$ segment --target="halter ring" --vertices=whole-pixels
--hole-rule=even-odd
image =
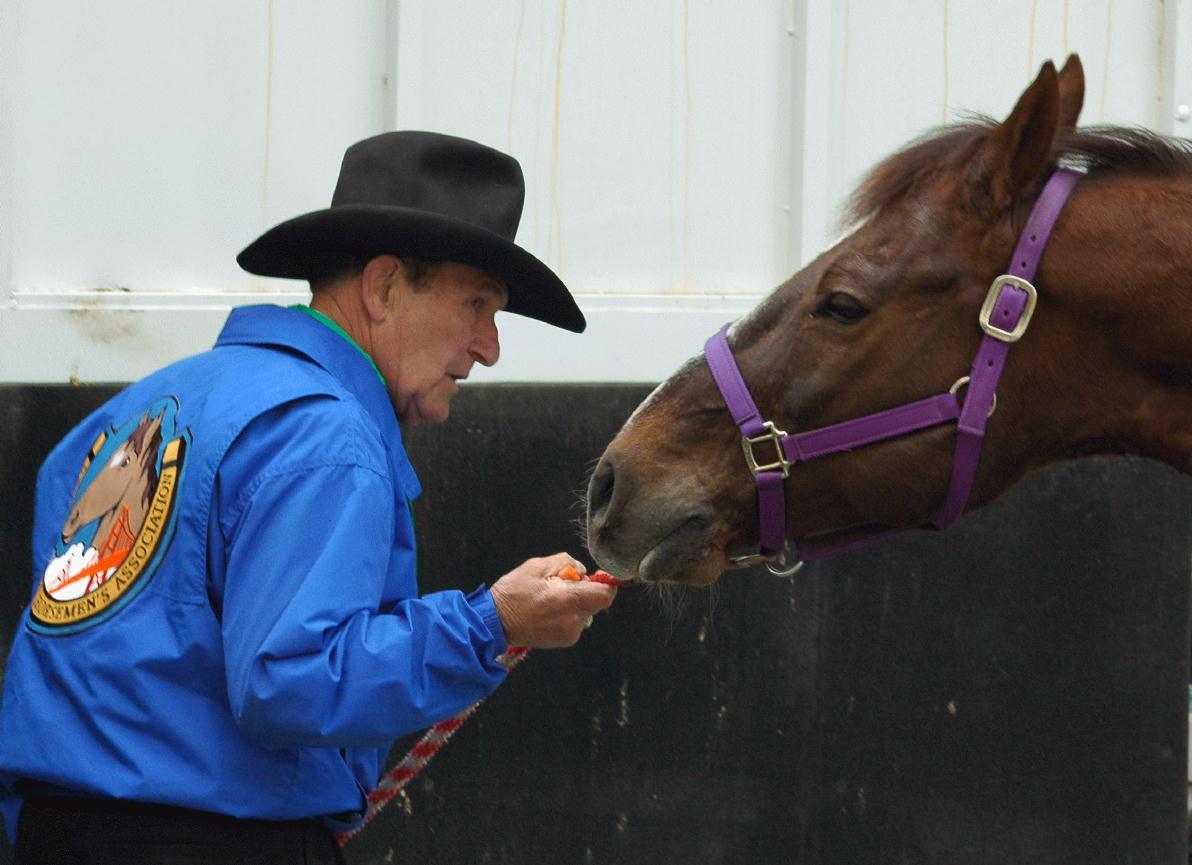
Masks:
[[[779,577],[788,577],[792,576],[804,566],[804,562],[797,557],[793,565],[785,566],[787,549],[790,549],[789,543],[777,556],[766,562],[765,568],[772,574]]]
[[[970,376],[964,376],[957,380],[949,389],[949,393],[954,395],[958,392],[960,388],[966,386],[970,381]],[[997,396],[994,392],[990,407],[987,413],[987,418],[992,417],[997,407]]]
[[[792,565],[786,566],[786,555],[790,547],[789,542],[777,556],[768,556],[758,553],[730,557],[729,562],[736,566],[745,567],[760,564],[764,564],[768,572],[776,576],[785,577],[791,576],[801,569],[805,563],[799,558]]]

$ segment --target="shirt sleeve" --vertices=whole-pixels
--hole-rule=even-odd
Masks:
[[[395,526],[409,519],[407,502],[384,471],[343,444],[344,424],[318,423],[320,429],[336,428],[337,440],[319,443],[305,414],[326,412],[319,404],[292,409],[263,422],[268,431],[246,430],[221,482],[234,517],[221,523],[223,573],[217,587],[230,703],[237,722],[249,737],[268,747],[385,747],[395,738],[449,717],[492,692],[507,673],[496,658],[507,647],[489,590],[436,592],[425,597],[393,598],[393,586],[414,587],[412,555],[394,556]],[[251,480],[233,478],[239,466],[254,464]],[[286,427],[304,436],[297,445],[287,446]]]

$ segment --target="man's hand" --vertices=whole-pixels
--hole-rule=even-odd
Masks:
[[[567,566],[573,567],[582,575],[586,567],[565,552],[546,557],[530,559],[492,584],[491,593],[509,645],[536,648],[555,648],[573,645],[596,613],[610,606],[617,593],[616,587],[603,583],[560,579],[556,576]]]

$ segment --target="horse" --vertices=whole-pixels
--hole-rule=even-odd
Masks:
[[[1002,123],[981,117],[931,132],[879,163],[851,196],[846,214],[852,229],[666,380],[639,406],[605,449],[590,478],[587,496],[587,544],[598,565],[624,579],[708,585],[733,569],[764,561],[775,572],[790,573],[799,559],[827,555],[916,527],[942,527],[960,514],[989,503],[1025,477],[1057,461],[1100,454],[1141,454],[1192,474],[1192,241],[1192,146],[1144,130],[1110,126],[1076,128],[1085,90],[1080,58],[1072,54],[1060,71],[1048,60]],[[1012,297],[1014,328],[1002,329],[990,316]],[[1008,275],[1028,258],[1034,272],[1030,279]],[[1049,190],[1057,179],[1067,185],[1058,209]],[[1000,378],[977,380],[996,359]],[[1034,242],[1044,246],[1018,261],[1020,251]],[[1053,223],[1038,231],[1039,212]],[[776,495],[786,509],[767,508]]]
[[[161,437],[162,416],[151,417],[146,415],[111,455],[74,502],[62,530],[63,545],[69,547],[83,528],[98,521],[89,549],[78,543],[67,551],[71,558],[80,560],[80,566],[59,566],[48,588],[57,598],[65,591],[72,593],[89,592],[105,581],[130,548],[146,517],[158,479],[157,460]],[[85,578],[86,587],[71,584],[80,584]]]

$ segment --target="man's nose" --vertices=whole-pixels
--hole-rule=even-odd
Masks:
[[[498,330],[495,322],[489,322],[475,337],[469,349],[470,355],[479,363],[488,367],[494,366],[498,361],[500,354],[500,347]]]

